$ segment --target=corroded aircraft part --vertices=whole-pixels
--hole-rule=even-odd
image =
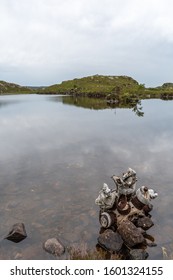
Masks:
[[[112,178],[114,180],[116,187],[115,189],[110,189],[106,183],[104,183],[98,197],[95,202],[100,208],[99,220],[102,228],[113,228],[118,230],[124,241],[128,246],[134,246],[145,241],[142,231],[149,229],[153,224],[151,219],[151,215],[148,214],[153,208],[151,201],[159,195],[153,190],[145,186],[140,187],[136,191],[136,180],[137,182],[136,172],[131,168],[129,168],[126,173],[123,173],[122,177],[120,177],[113,175]]]
[[[103,186],[102,190],[99,192],[99,196],[98,197],[95,201],[95,202],[102,210],[106,209],[110,209],[114,207],[115,206],[117,194],[116,191],[111,191],[113,190],[109,189],[108,185],[104,183]]]
[[[127,172],[123,174],[122,178],[118,176],[113,175],[112,178],[114,181],[117,188],[117,192],[120,194],[127,195],[131,195],[135,192],[136,188],[136,183],[137,179],[136,175],[136,171],[130,168],[128,168]]]

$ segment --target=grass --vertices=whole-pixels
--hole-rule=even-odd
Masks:
[[[98,260],[113,259],[117,259],[115,260],[121,259],[119,258],[121,257],[116,254],[111,254],[108,252],[99,247],[98,247],[94,249],[88,249],[87,244],[83,242],[79,244],[73,244],[70,248],[69,246],[68,251],[69,259],[72,260]]]
[[[101,97],[106,97],[108,94],[113,93],[119,94],[121,92],[125,90],[136,89],[139,87],[138,82],[131,78],[126,76],[111,76],[96,75],[92,76],[86,77],[83,78],[65,81],[60,84],[56,84],[51,86],[44,89],[41,93],[47,93],[68,94],[73,94],[92,97],[90,96]]]
[[[162,247],[161,246],[162,250],[163,259],[168,260],[172,260],[173,258],[173,244],[170,244],[169,248],[167,248],[163,246]]]
[[[64,81],[60,84],[56,84],[45,88],[39,91],[38,93],[43,94],[62,94],[74,96],[92,97],[114,101],[118,101],[120,103],[126,104],[135,100],[144,99],[154,98],[169,99],[173,98],[173,83],[166,83],[162,85],[164,86],[153,88],[145,88],[145,84],[140,84],[132,78],[127,76],[111,76],[95,75],[93,76],[83,77],[83,78]]]

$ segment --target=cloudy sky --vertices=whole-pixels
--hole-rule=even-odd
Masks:
[[[0,80],[17,83],[23,85],[48,85],[59,83],[64,80],[97,74],[110,75],[127,75],[132,77],[140,83],[150,86],[155,86],[163,84],[165,82],[173,82],[173,0],[116,0],[0,0]]]

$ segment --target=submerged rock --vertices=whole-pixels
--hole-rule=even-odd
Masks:
[[[149,254],[145,251],[142,249],[132,249],[134,250],[130,250],[129,255],[129,259],[132,260],[146,260],[148,258]]]
[[[22,223],[18,223],[14,224],[9,232],[9,234],[4,238],[7,239],[16,243],[20,242],[21,241],[27,237],[26,231],[25,229],[25,225]]]
[[[136,227],[133,223],[128,220],[123,220],[125,221],[122,221],[117,230],[118,232],[121,236],[127,246],[132,247],[138,244],[142,243],[146,243],[144,236],[142,234],[140,229]]]
[[[99,235],[98,240],[99,245],[105,249],[111,252],[119,252],[123,244],[123,241],[121,237],[118,233],[111,230],[112,229],[108,229],[104,231],[104,232]]]
[[[51,238],[47,240],[43,245],[43,247],[47,252],[56,256],[60,256],[65,252],[65,248],[61,242],[56,238]]]

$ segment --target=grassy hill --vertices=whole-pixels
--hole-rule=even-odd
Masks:
[[[0,94],[17,94],[28,93],[32,93],[32,89],[28,88],[29,87],[24,87],[13,83],[9,83],[4,81],[0,81]]]
[[[39,93],[56,94],[74,94],[84,96],[103,97],[107,96],[109,94],[116,93],[114,94],[118,94],[128,91],[126,92],[137,90],[139,87],[139,83],[130,77],[124,76],[113,76],[93,75],[95,76],[91,76],[78,79],[77,78],[72,80],[65,81],[60,84],[57,84],[47,87],[42,91]]]
[[[46,87],[26,87],[11,83],[0,81],[0,94],[20,94],[27,93],[50,94],[59,94],[75,96],[86,97],[102,98],[113,103],[116,102],[122,103],[135,102],[140,99],[152,98],[173,99],[173,83],[164,83],[162,86],[153,88],[145,88],[144,84],[139,84],[137,81],[130,77],[126,76],[114,76],[94,75],[90,76],[81,78],[76,78],[72,80],[64,81],[62,83],[53,85]]]
[[[158,98],[166,99],[173,98],[173,83],[166,83],[159,87],[153,88],[145,88],[144,84],[139,84],[137,81],[130,77],[126,76],[113,76],[96,75],[65,81],[59,84],[55,84],[47,87],[37,92],[43,94],[66,94],[74,96],[80,96],[100,98],[104,98],[111,101],[128,102],[133,99]]]

